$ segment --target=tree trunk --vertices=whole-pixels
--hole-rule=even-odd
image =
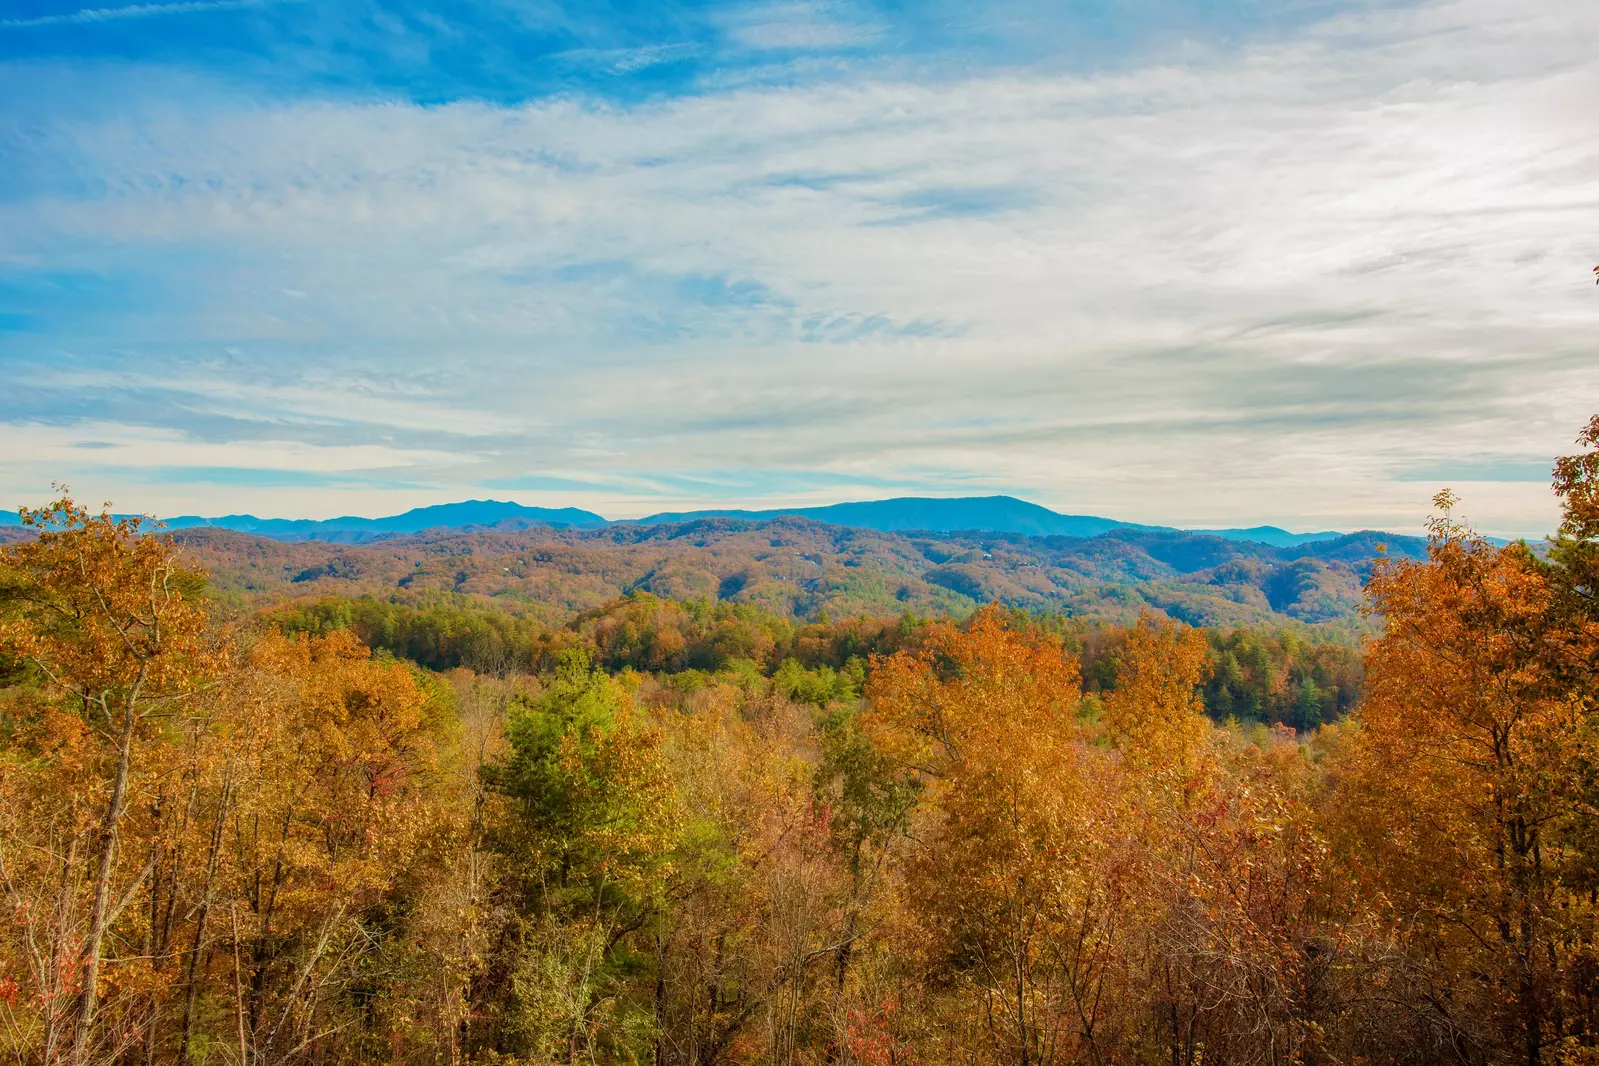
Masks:
[[[71,1066],[86,1066],[91,1032],[97,1006],[97,982],[102,944],[107,924],[107,913],[119,825],[125,804],[136,715],[135,706],[141,683],[136,683],[125,704],[113,790],[102,821],[100,859],[94,883],[94,900],[90,916],[88,933],[82,954],[82,988],[80,995],[70,1055]]]
[[[653,1044],[653,1066],[665,1066],[664,1043],[664,1035],[666,1026],[665,1009],[666,985],[665,973],[666,959],[666,949],[663,937],[657,932],[656,937],[654,998],[653,1002],[656,1027],[655,1038]]]
[[[1531,900],[1524,897],[1521,903],[1518,944],[1519,985],[1518,989],[1523,1026],[1525,1061],[1528,1066],[1541,1066],[1543,1005],[1537,984],[1535,956],[1535,922]]]
[[[187,1066],[193,1016],[197,995],[197,969],[213,895],[214,885],[224,828],[231,797],[231,784],[225,775],[216,819],[210,841],[205,884],[199,911],[186,974],[186,990],[177,1066]]]

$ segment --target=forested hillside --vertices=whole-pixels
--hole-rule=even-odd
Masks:
[[[1092,539],[896,536],[794,521],[702,521],[654,528],[428,535],[363,545],[289,544],[215,530],[156,535],[64,500],[25,517],[30,531],[0,552],[0,1040],[9,1060],[30,1064],[552,1064],[951,1066],[958,1064],[1590,1064],[1599,1056],[1599,605],[1599,416],[1555,474],[1566,521],[1548,553],[1489,543],[1455,521],[1445,492],[1421,553],[1376,560],[1363,537],[1289,549],[1125,530]],[[1260,625],[1190,628],[1213,601]],[[1295,617],[1348,619],[1359,602],[1372,639]]]
[[[794,517],[763,521],[712,519],[656,526],[619,526],[589,531],[538,528],[521,531],[437,532],[355,545],[310,541],[291,544],[219,530],[181,530],[174,535],[189,557],[207,568],[217,589],[244,597],[371,594],[381,598],[462,595],[547,621],[558,621],[638,590],[673,600],[706,599],[751,605],[787,617],[967,613],[983,602],[1126,623],[1145,609],[1196,625],[1284,624],[1290,621],[1354,623],[1362,597],[1362,580],[1382,547],[1391,555],[1416,557],[1424,550],[1420,540],[1363,533],[1286,548],[1179,532],[1118,530],[1092,538],[1032,537],[1020,534],[897,534],[829,526]]]

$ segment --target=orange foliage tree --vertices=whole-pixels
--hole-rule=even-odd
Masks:
[[[940,987],[933,974],[949,971],[956,980],[938,1007],[987,1060],[1042,1064],[1076,1061],[1105,1037],[1106,981],[1114,962],[1120,892],[1113,854],[1117,829],[1108,787],[1114,772],[1100,751],[1083,743],[1078,665],[1056,640],[1009,628],[997,609],[980,612],[964,630],[945,623],[929,627],[921,648],[879,662],[871,680],[865,726],[889,760],[923,779],[923,798],[912,832],[917,843],[904,874],[908,920],[903,934],[915,947],[929,991]]]
[[[61,702],[43,713],[41,742],[71,753],[56,769],[75,768],[53,795],[38,797],[52,812],[30,822],[50,827],[43,842],[57,897],[47,913],[24,903],[22,920],[31,923],[29,962],[42,1000],[44,1058],[81,1065],[92,1057],[107,932],[152,871],[154,861],[128,863],[121,834],[134,792],[148,788],[150,773],[175,735],[174,723],[213,679],[221,658],[206,635],[206,613],[195,597],[202,577],[183,566],[166,542],[140,534],[140,520],[91,514],[65,497],[44,509],[22,512],[23,523],[37,535],[5,551],[0,573],[10,617],[0,625],[0,650],[35,667]]]
[[[1487,1055],[1534,1065],[1594,1042],[1595,994],[1593,837],[1596,757],[1591,685],[1578,680],[1592,664],[1586,622],[1558,611],[1560,574],[1519,544],[1498,547],[1452,520],[1453,495],[1445,491],[1434,500],[1441,513],[1431,523],[1428,563],[1382,563],[1371,581],[1371,602],[1387,627],[1367,655],[1367,697],[1358,717],[1358,730],[1341,768],[1339,805],[1358,873],[1374,885],[1404,947],[1408,992],[1424,984],[1430,992],[1416,998],[1415,1025],[1461,1062]],[[1578,475],[1591,461],[1563,460],[1570,533],[1593,535],[1584,511],[1588,483]],[[1599,443],[1592,426],[1584,442]]]
[[[1555,470],[1566,519],[1547,552],[1494,544],[1456,523],[1442,494],[1425,561],[1377,563],[1362,703],[1347,723],[1323,723],[1332,678],[1342,707],[1355,686],[1350,658],[1288,633],[1221,640],[1148,616],[1126,629],[1086,631],[990,606],[961,621],[770,625],[750,609],[627,598],[554,632],[364,601],[280,608],[232,631],[207,616],[202,579],[163,537],[64,500],[26,516],[32,535],[0,556],[0,1049],[24,1064],[468,1064],[972,1066],[1433,1063],[1594,1066],[1599,1039],[1599,417]],[[1223,692],[1296,724],[1215,723],[1202,702]],[[434,673],[393,654],[490,670]]]

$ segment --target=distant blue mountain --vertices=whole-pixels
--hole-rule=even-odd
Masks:
[[[1337,539],[1345,534],[1331,531],[1295,534],[1274,526],[1258,526],[1242,529],[1197,529],[1184,531],[1198,535],[1208,535],[1230,540],[1258,542],[1277,547],[1296,547],[1301,545]]]
[[[1157,528],[1092,516],[1063,515],[1038,505],[1006,496],[955,498],[902,497],[878,501],[844,503],[824,506],[762,510],[713,510],[657,513],[634,521],[630,524],[647,525],[721,517],[761,521],[783,516],[795,516],[829,524],[889,532],[920,530],[939,532],[965,530],[1019,533],[1036,536],[1093,537],[1117,528],[1146,529]]]
[[[955,498],[904,497],[878,501],[836,504],[816,507],[761,510],[714,510],[660,513],[636,520],[634,524],[646,525],[720,517],[762,521],[788,514],[835,525],[892,532],[919,530],[940,532],[959,531],[1009,532],[1035,536],[1093,537],[1116,529],[1167,530],[1175,528],[1117,521],[1100,517],[1061,514],[1041,506],[1007,496]],[[1283,548],[1341,537],[1337,532],[1295,534],[1274,526],[1258,526],[1245,529],[1211,529],[1183,531],[1230,540],[1259,542]]]
[[[592,530],[614,524],[651,525],[721,518],[763,521],[783,516],[795,516],[828,524],[890,532],[921,531],[936,532],[975,531],[1043,536],[1094,537],[1114,530],[1177,531],[1172,527],[1123,522],[1101,517],[1063,514],[1010,496],[951,498],[907,497],[810,507],[757,510],[726,509],[660,513],[615,524],[594,512],[573,508],[541,508],[485,499],[417,508],[396,516],[373,518],[350,516],[325,520],[272,519],[238,514],[212,518],[182,516],[164,520],[168,529],[218,528],[287,540],[363,540],[378,536],[411,534],[437,528],[458,529],[469,527],[525,528],[535,526]],[[1189,533],[1289,548],[1334,539],[1343,534],[1328,532],[1294,534],[1272,525],[1247,528],[1185,530]],[[0,511],[0,525],[20,524],[15,512]]]
[[[607,524],[607,520],[592,512],[570,507],[555,509],[525,506],[509,502],[491,501],[466,501],[457,503],[416,508],[399,515],[373,519],[352,516],[323,520],[262,519],[252,515],[231,515],[214,518],[185,516],[164,520],[169,529],[220,528],[280,539],[322,539],[331,535],[358,535],[409,534],[435,528],[457,529],[472,526],[551,526],[559,528],[598,528]]]

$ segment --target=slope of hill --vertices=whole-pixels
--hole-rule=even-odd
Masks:
[[[1424,546],[1416,539],[1360,534],[1288,548],[1171,531],[1119,529],[1091,538],[1010,533],[899,533],[855,529],[787,516],[766,521],[718,518],[654,525],[613,525],[600,529],[440,530],[360,544],[338,544],[320,540],[289,543],[220,529],[187,529],[173,534],[210,571],[219,590],[254,601],[328,593],[421,599],[463,595],[544,620],[560,621],[633,591],[674,599],[703,598],[749,604],[792,618],[890,613],[959,614],[992,600],[1026,609],[1059,611],[1086,618],[1129,620],[1145,609],[1201,625],[1355,621],[1363,578],[1381,538],[1393,555],[1420,556]]]

